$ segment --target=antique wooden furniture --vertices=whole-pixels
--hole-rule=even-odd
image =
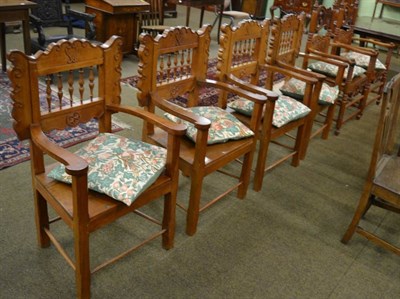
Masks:
[[[252,94],[229,84],[206,79],[211,26],[204,26],[196,32],[187,27],[177,27],[166,30],[163,34],[154,38],[149,35],[140,35],[139,66],[138,98],[139,104],[153,113],[157,107],[168,113],[178,121],[184,121],[188,126],[188,131],[190,138],[182,138],[179,165],[183,175],[190,177],[190,194],[187,212],[187,220],[186,231],[188,235],[193,235],[196,231],[199,217],[199,213],[232,191],[238,189],[238,198],[244,198],[246,194],[250,180],[251,166],[257,139],[263,105],[267,99],[265,95]],[[237,94],[254,102],[254,110],[249,128],[241,123],[229,113],[225,112],[226,104],[220,96],[216,107],[200,106],[200,94],[205,87],[220,89]],[[200,203],[204,179],[209,176],[213,177],[215,171],[223,172],[224,168],[229,165],[236,168],[224,173],[235,179],[233,186],[220,186],[226,191],[204,204]],[[146,122],[143,127],[143,139],[147,141],[151,140],[157,144],[166,145],[165,135],[154,126]],[[187,110],[168,101],[187,95]],[[233,162],[239,158],[243,158],[243,164]],[[241,173],[239,177],[234,175],[235,170]],[[228,131],[235,133],[228,137]],[[267,112],[263,118],[270,117]],[[217,120],[220,115],[222,120]]]
[[[372,21],[375,17],[376,9],[378,4],[380,3],[381,5],[381,10],[379,16],[379,18],[382,18],[384,7],[386,5],[393,7],[399,7],[400,9],[400,0],[375,0],[375,4],[372,16]]]
[[[312,77],[319,81],[311,95],[308,106],[312,109],[310,117],[313,121],[307,124],[311,127],[306,129],[306,138],[309,139],[321,134],[323,139],[327,139],[333,122],[336,103],[339,91],[338,87],[332,87],[322,82],[327,78],[323,75],[309,71],[304,64],[303,68],[296,66],[301,64],[299,62],[299,57],[305,59],[313,57],[303,53],[299,53],[303,36],[304,28],[304,12],[297,15],[292,14],[284,16],[281,20],[275,20],[271,33],[270,52],[274,54],[268,58],[268,63],[283,68],[302,74],[303,76]],[[293,97],[304,102],[304,93],[298,91],[306,88],[306,82],[287,76],[285,79],[285,83],[281,88],[282,93]],[[305,159],[306,149],[302,154],[301,159]],[[321,113],[326,111],[325,115]]]
[[[29,21],[29,10],[35,7],[37,4],[31,1],[11,0],[5,0],[0,3],[0,44],[2,71],[6,71],[6,33],[5,22],[22,21],[23,32],[24,48],[25,53],[30,54],[31,52],[30,36]]]
[[[272,17],[276,15],[275,11],[279,9],[280,13],[278,17],[282,17],[284,15],[292,13],[297,14],[303,12],[306,14],[307,18],[311,18],[311,13],[314,5],[317,0],[274,0],[273,4],[270,8],[270,12]]]
[[[246,12],[253,16],[255,18],[260,19],[264,19],[265,17],[266,12],[266,8],[268,4],[268,1],[262,0],[233,0],[232,3],[235,4],[235,2],[239,2],[239,6],[238,4],[236,8],[235,5],[232,6],[234,10],[240,10],[244,12]]]
[[[333,4],[332,5],[333,8],[338,8],[340,7],[344,9],[344,23],[353,25],[357,22],[358,14],[359,0],[335,0]]]
[[[238,84],[242,87],[252,91],[260,85],[266,88],[266,92],[274,89],[274,82],[277,76],[286,76],[299,79],[306,82],[303,104],[292,98],[281,95],[275,104],[274,111],[278,116],[295,114],[297,110],[303,109],[305,113],[300,114],[286,123],[274,123],[274,120],[279,117],[268,118],[264,116],[261,129],[260,142],[254,178],[254,189],[257,191],[261,189],[265,172],[292,157],[292,166],[298,166],[309,142],[307,130],[312,122],[310,115],[310,110],[307,106],[312,107],[316,101],[313,97],[313,93],[319,80],[310,76],[306,76],[300,71],[287,66],[282,67],[278,65],[279,48],[280,40],[278,27],[274,33],[271,32],[271,21],[267,19],[261,23],[253,20],[248,20],[240,22],[237,27],[223,26],[221,30],[221,40],[218,55],[219,62],[217,67],[219,79],[232,84]],[[270,142],[277,142],[282,145],[285,150],[282,151],[283,156],[266,167],[266,160]],[[287,132],[296,132],[294,146],[291,138],[289,138],[290,143],[282,138]],[[249,119],[239,110],[236,116],[248,124]],[[285,40],[286,46],[299,41],[295,39]],[[274,41],[267,39],[271,34],[275,34]]]
[[[397,74],[386,86],[382,104],[380,117],[378,122],[375,140],[373,147],[372,156],[364,188],[353,218],[342,240],[346,245],[350,240],[355,232],[366,238],[374,243],[399,255],[400,255],[400,248],[390,243],[378,236],[375,232],[369,231],[366,227],[360,224],[367,222],[369,217],[367,213],[372,206],[380,207],[400,214],[400,112],[400,74]]]
[[[189,26],[190,15],[190,11],[191,7],[201,8],[201,11],[199,25],[199,29],[203,24],[204,12],[206,8],[207,7],[211,5],[219,6],[220,16],[218,26],[218,28],[220,28],[222,19],[222,13],[224,6],[224,0],[168,0],[168,2],[177,5],[177,4],[186,6],[187,8],[186,17],[186,21],[185,26]]]
[[[61,39],[82,38],[74,33],[72,21],[73,19],[82,21],[86,31],[85,38],[89,40],[94,40],[96,36],[93,20],[95,16],[70,9],[69,2],[68,0],[65,1],[65,5],[61,0],[32,0],[38,4],[32,11],[30,18],[32,24],[37,33],[37,37],[31,39],[32,54],[39,50],[45,50],[50,43],[55,42]],[[61,34],[57,33],[52,35],[46,35],[46,27],[65,27],[65,33]]]
[[[138,13],[139,30],[139,34],[143,32],[148,33],[155,35],[162,32],[171,26],[164,25],[164,11],[163,4],[162,0],[149,0],[148,2],[150,6],[149,10]]]
[[[356,65],[366,68],[370,66],[367,61],[371,59],[371,55],[374,55],[376,50],[379,49],[384,50],[386,58],[383,64],[377,57],[375,65],[371,65],[371,71],[367,70],[369,74],[370,84],[370,94],[368,98],[365,102],[365,106],[374,102],[379,103],[382,97],[384,87],[386,83],[387,76],[390,66],[392,55],[395,48],[395,43],[387,43],[383,42],[378,39],[374,39],[359,37],[354,37],[354,22],[352,15],[351,9],[348,9],[349,6],[357,10],[358,1],[354,1],[354,3],[350,4],[343,3],[338,5],[334,4],[331,12],[339,14],[342,10],[344,15],[343,24],[334,24],[334,27],[332,31],[334,35],[334,41],[337,42],[350,45],[357,43],[363,48],[374,50],[371,54],[352,51],[350,48],[346,53],[341,54],[355,59]]]
[[[331,22],[343,24],[343,11],[337,10],[331,8],[327,9],[322,6],[320,6],[312,12],[309,29],[309,33],[304,53],[318,56],[316,63],[310,63],[310,59],[304,59],[303,66],[311,69],[316,72],[322,73],[326,75],[326,81],[330,86],[338,85],[340,90],[339,98],[337,102],[339,109],[337,117],[335,118],[336,122],[335,134],[338,135],[344,123],[354,118],[360,118],[366,105],[370,90],[370,84],[374,71],[374,67],[378,52],[371,49],[367,49],[339,42],[345,36],[352,34],[335,26],[331,25]],[[356,66],[354,59],[339,55],[342,51],[358,53],[371,56],[366,69]],[[320,32],[327,31],[324,33]]]
[[[146,11],[150,7],[149,3],[143,0],[120,0],[116,1],[110,0],[85,0],[85,11],[88,13],[95,14],[94,23],[96,27],[96,39],[101,42],[105,42],[109,37],[115,34],[123,38],[123,54],[136,53],[137,36],[138,30],[137,25],[136,14],[141,11]]]
[[[230,21],[230,26],[232,26],[233,25],[235,20],[250,19],[251,17],[249,13],[232,9],[232,5],[231,0],[224,0],[224,9],[222,13],[222,17],[224,18],[228,18]],[[215,7],[216,18],[215,19],[212,25],[214,27],[216,23],[219,19],[220,15],[219,7]],[[216,30],[220,30],[219,26]]]
[[[34,56],[27,56],[19,51],[12,51],[8,57],[12,64],[8,72],[12,85],[14,128],[20,140],[30,140],[32,179],[38,242],[41,247],[47,247],[52,243],[75,271],[78,298],[90,298],[91,274],[113,262],[158,236],[162,236],[163,247],[167,249],[173,247],[175,219],[175,205],[178,181],[178,168],[179,136],[185,133],[185,126],[175,124],[141,109],[120,105],[121,48],[123,40],[114,36],[104,45],[93,45],[87,41],[74,39],[61,41],[51,45],[45,52],[39,52]],[[134,161],[158,158],[145,153],[153,146],[114,134],[102,134],[87,146],[84,158],[61,147],[49,140],[45,133],[55,129],[61,130],[69,126],[76,126],[94,118],[98,119],[100,133],[111,132],[111,115],[117,112],[123,112],[156,124],[168,132],[168,140],[165,169],[153,182],[133,199],[130,195],[139,190],[140,179],[134,179],[140,174],[147,172],[148,168],[137,168]],[[90,267],[89,252],[89,234],[131,212],[142,213],[137,209],[164,195],[164,206],[162,228],[155,233],[153,228],[149,238],[140,244],[94,268]],[[51,224],[60,219],[73,231],[74,245],[74,261],[57,240],[55,233],[50,230]],[[61,171],[62,176],[67,176],[73,183],[69,184],[48,177],[52,169]],[[45,154],[60,163],[47,165],[43,162]],[[57,218],[49,221],[48,204],[52,207]],[[107,139],[120,141],[108,143],[114,146],[113,151],[106,150]],[[116,200],[105,194],[90,190],[96,187],[108,194],[112,193]],[[101,153],[96,154],[97,149],[102,149]],[[137,145],[138,151],[130,145]]]

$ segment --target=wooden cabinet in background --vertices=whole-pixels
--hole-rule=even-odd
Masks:
[[[103,42],[107,41],[112,35],[117,35],[123,37],[123,53],[125,54],[134,53],[138,34],[137,27],[136,13],[141,11],[148,10],[149,4],[142,0],[85,0],[86,5],[85,9],[87,13],[91,13],[96,15],[94,22],[96,27],[96,40]]]
[[[266,8],[268,0],[241,0],[241,5],[239,0],[236,0],[236,2],[239,2],[239,9],[236,10],[238,10],[246,12],[256,17],[264,18],[265,16]],[[232,0],[232,6],[236,5],[237,6],[238,4],[235,4],[234,0]]]
[[[274,0],[273,6],[279,7],[283,12],[288,13],[299,13],[303,12],[310,16],[315,2],[315,0]]]

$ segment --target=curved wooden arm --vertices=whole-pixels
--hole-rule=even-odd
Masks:
[[[288,68],[283,68],[279,66],[275,66],[266,64],[262,66],[274,72],[280,73],[286,76],[289,76],[300,80],[306,82],[306,84],[315,84],[319,81],[315,78],[311,77],[302,75],[293,68],[291,67],[292,68],[286,67]]]
[[[194,124],[197,129],[204,130],[209,130],[211,123],[207,118],[195,115],[194,113],[164,99],[161,99],[158,95],[156,91],[151,94],[152,99],[157,107],[182,119]]]
[[[208,79],[202,81],[199,80],[197,84],[220,89],[221,89],[228,92],[234,93],[239,96],[247,99],[253,102],[261,104],[264,104],[267,99],[265,95],[247,91],[242,89],[237,86],[232,85],[225,82]]]
[[[378,52],[376,50],[360,47],[352,45],[349,45],[341,43],[332,43],[331,45],[334,47],[344,48],[345,49],[362,54],[370,56],[377,56],[378,54]]]
[[[95,14],[91,14],[74,10],[70,9],[69,8],[66,12],[66,15],[71,16],[72,16],[77,19],[83,20],[89,22],[94,20],[96,15]]]
[[[168,120],[160,116],[138,108],[134,107],[119,105],[109,104],[111,105],[107,105],[107,108],[115,112],[121,112],[136,116],[142,119],[159,127],[170,134],[177,135],[184,135],[186,131],[186,126],[182,124],[178,124]]]
[[[262,87],[251,84],[250,83],[240,79],[235,76],[231,74],[225,77],[227,81],[238,86],[240,88],[249,91],[253,93],[257,93],[265,95],[268,99],[270,101],[275,101],[278,99],[279,95],[275,92]]]
[[[394,49],[396,46],[393,42],[387,43],[377,40],[369,38],[362,38],[357,37],[353,38],[354,41],[358,41],[362,42],[371,43],[378,46],[384,47],[390,49]]]
[[[292,66],[279,62],[277,62],[277,65],[281,66],[281,67],[289,69],[295,72],[297,72],[305,76],[311,76],[315,78],[320,81],[322,81],[326,79],[326,76],[322,74],[317,73],[296,67]]]
[[[83,159],[76,155],[52,142],[48,138],[43,132],[39,124],[32,124],[31,127],[31,139],[33,143],[37,146],[44,152],[59,162],[65,165],[65,169],[68,174],[75,176],[82,176],[87,174],[88,166],[87,162]]]
[[[337,55],[327,53],[311,49],[310,50],[311,54],[314,54],[309,57],[309,59],[311,59],[318,60],[326,62],[340,67],[342,64],[345,68],[349,65],[355,65],[355,61],[352,59],[348,59],[348,58]]]

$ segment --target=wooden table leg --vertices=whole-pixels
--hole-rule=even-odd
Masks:
[[[190,12],[190,6],[187,6],[186,17],[186,25],[188,28],[189,24]]]
[[[28,19],[24,19],[22,22],[23,35],[24,41],[24,48],[25,54],[29,55],[33,54],[31,52],[31,47],[30,32],[29,23]]]
[[[5,37],[6,30],[5,23],[1,22],[3,23],[0,23],[0,39],[1,47],[0,49],[1,53],[1,57],[2,71],[6,72],[6,35]]]
[[[219,44],[220,35],[220,32],[222,21],[224,7],[224,3],[222,3],[220,8],[219,17],[218,25],[217,40]]]
[[[203,20],[205,7],[203,6],[202,5],[201,10],[200,19],[199,28],[201,28],[203,24]]]

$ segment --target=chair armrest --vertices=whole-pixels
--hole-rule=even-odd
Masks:
[[[216,88],[219,89],[229,92],[233,93],[241,97],[243,97],[255,103],[263,105],[267,100],[267,96],[263,94],[253,92],[248,90],[244,90],[240,87],[231,85],[225,82],[208,79],[207,79],[203,81],[198,81],[198,84],[203,86]]]
[[[302,75],[307,76],[311,76],[315,78],[320,81],[324,81],[326,78],[326,76],[322,74],[317,73],[293,66],[292,66],[282,63],[278,61],[277,64],[279,66],[290,69],[295,72],[297,72]],[[311,57],[310,56],[309,54],[307,58]]]
[[[362,38],[357,37],[353,38],[353,41],[357,41],[362,42],[371,43],[377,46],[384,47],[388,49],[394,49],[396,46],[393,42],[387,43],[377,40],[370,38]]]
[[[115,105],[109,104],[111,105],[107,105],[107,108],[115,112],[121,112],[129,114],[140,118],[146,121],[159,127],[168,133],[174,135],[184,135],[186,130],[186,126],[182,124],[178,124],[168,120],[155,114],[149,112],[145,110],[134,107],[119,105]]]
[[[159,96],[157,91],[150,94],[155,105],[164,111],[172,114],[182,119],[194,124],[197,129],[203,130],[207,130],[211,127],[211,122],[206,118],[198,116],[191,112],[167,100],[163,99]]]
[[[355,61],[338,55],[332,54],[327,53],[311,49],[309,49],[310,53],[312,54],[309,58],[311,59],[323,61],[331,64],[339,66],[341,65],[340,63],[347,65],[345,66],[351,65],[349,66],[355,65]],[[301,55],[303,55],[302,52]]]
[[[66,12],[66,16],[70,16],[75,18],[78,19],[83,20],[89,22],[94,20],[96,15],[95,14],[91,14],[74,10],[70,9],[69,8]]]
[[[279,95],[275,92],[262,87],[250,84],[247,82],[231,74],[225,77],[226,81],[236,85],[240,88],[253,93],[263,94],[264,95],[271,101],[275,101],[278,99]]]
[[[86,161],[73,153],[59,146],[53,142],[49,140],[47,136],[44,134],[39,125],[31,125],[31,139],[33,143],[37,146],[44,152],[59,162],[65,165],[65,169],[67,173],[73,176],[80,176],[87,175],[88,165]]]
[[[342,44],[344,43],[337,43],[335,42],[331,44],[333,48],[334,47],[343,48],[347,50],[349,50],[355,52],[373,57],[374,56],[378,56],[378,52],[376,50],[360,47],[352,45]]]
[[[94,40],[96,37],[96,28],[94,22],[95,17],[96,15],[73,10],[67,8],[65,16],[69,17],[73,17],[79,20],[81,20],[85,21],[86,28],[86,32],[85,37],[90,40]]]
[[[275,66],[267,64],[266,64],[262,66],[264,67],[264,68],[273,72],[281,73],[281,74],[295,78],[305,82],[307,84],[315,85],[318,81],[319,80],[313,77],[306,76],[300,73],[293,67],[287,65],[286,64],[284,69],[282,66]]]
[[[348,73],[352,74],[355,66],[355,61],[340,56],[317,51],[313,51],[312,55],[301,53],[300,52],[299,56],[304,57],[303,64],[303,68],[307,67],[309,60],[315,60],[320,61],[337,66],[338,70],[335,82],[336,85],[340,85],[343,82],[344,78],[345,69],[349,66]]]
[[[34,15],[31,14],[29,15],[30,21],[35,29],[36,29],[38,36],[38,42],[40,46],[44,46],[46,39],[44,32],[42,20],[38,17]]]

